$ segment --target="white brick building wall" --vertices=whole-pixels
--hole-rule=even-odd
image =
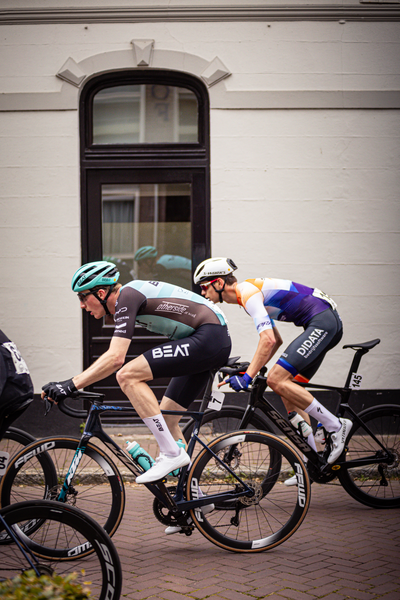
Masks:
[[[69,287],[71,276],[81,261],[78,89],[55,76],[70,56],[86,73],[99,74],[97,64],[125,67],[132,54],[131,39],[154,39],[154,68],[168,64],[198,75],[217,55],[231,75],[210,88],[212,254],[231,256],[240,266],[238,277],[269,276],[287,278],[321,288],[335,298],[345,325],[343,343],[362,342],[379,336],[383,342],[363,360],[364,387],[399,388],[399,274],[400,56],[399,22],[322,21],[158,22],[7,24],[0,16],[0,149],[1,153],[0,226],[0,327],[17,342],[31,368],[36,390],[49,379],[70,377],[82,368],[81,311]],[[252,321],[239,307],[225,306],[236,353],[249,360],[258,341]],[[341,350],[342,343],[328,357],[318,376],[320,382],[343,384],[352,352]],[[290,324],[279,326],[285,343],[291,341],[298,331]],[[66,2],[35,2],[29,7],[55,9]],[[25,8],[25,2],[3,2],[4,8]],[[107,6],[106,2],[83,2],[84,7]]]

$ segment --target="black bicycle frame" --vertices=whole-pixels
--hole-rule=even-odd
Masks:
[[[220,463],[244,488],[242,492],[226,492],[189,501],[184,499],[183,493],[188,466],[181,469],[175,495],[173,498],[163,481],[145,484],[149,490],[163,505],[174,513],[179,513],[183,510],[187,511],[207,505],[215,501],[231,500],[245,495],[251,496],[255,493],[248,485],[244,483],[238,475],[197,436],[204,413],[195,411],[162,411],[163,414],[180,415],[186,415],[192,417],[196,422],[188,447],[188,453],[190,457],[197,441],[213,455],[214,459]],[[57,500],[63,502],[79,463],[81,457],[84,453],[88,443],[92,437],[96,437],[103,442],[110,451],[136,476],[144,472],[141,466],[136,463],[132,457],[122,450],[102,428],[100,417],[100,413],[109,410],[127,410],[120,407],[105,405],[99,400],[95,400],[90,408],[84,430]]]
[[[273,422],[278,429],[291,440],[296,447],[301,450],[313,466],[317,468],[322,474],[332,466],[326,462],[319,453],[309,446],[306,441],[290,423],[290,422],[279,413],[263,395],[267,385],[267,378],[259,374],[253,382],[253,389],[242,420],[239,426],[240,429],[247,427],[251,420],[251,416],[257,408],[269,419]],[[376,463],[380,463],[385,460],[391,460],[391,455],[363,421],[358,416],[350,406],[346,403],[339,401],[340,417],[347,411],[352,415],[354,421],[361,425],[368,434],[380,447],[385,454],[378,457],[374,457],[351,460],[344,460],[335,462],[335,471],[342,467],[348,469]],[[320,389],[334,390],[340,394],[341,398],[350,396],[351,388],[342,388],[306,383],[308,384],[298,384],[304,387],[309,387]]]

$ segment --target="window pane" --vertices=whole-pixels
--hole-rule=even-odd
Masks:
[[[103,237],[103,258],[117,263],[121,271],[120,282],[124,284],[133,279],[158,280],[167,281],[191,290],[191,234],[190,207],[191,187],[189,183],[177,184],[157,184],[112,184],[102,185]],[[142,256],[134,256],[142,248]]]
[[[93,100],[93,144],[99,144],[194,143],[198,142],[198,112],[197,99],[194,93],[187,89],[173,86],[153,84],[154,85],[128,85],[106,88],[97,93]]]

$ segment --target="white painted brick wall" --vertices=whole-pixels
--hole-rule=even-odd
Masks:
[[[398,240],[399,206],[399,111],[389,110],[225,110],[211,111],[212,244],[214,255],[231,255],[240,265],[239,278],[274,275],[321,287],[337,300],[345,327],[343,344],[381,337],[383,342],[362,361],[366,387],[399,388],[399,301]],[[75,25],[2,26],[0,48],[0,92],[57,92],[63,83],[54,76],[70,55],[76,62],[100,53],[131,48],[131,39],[154,39],[156,48],[191,53],[210,61],[217,55],[233,74],[223,84],[230,90],[392,90],[400,88],[399,23],[270,23],[241,23],[150,23]],[[69,377],[81,369],[82,351],[80,308],[69,289],[71,276],[80,262],[80,182],[78,113],[73,111],[47,112],[0,112],[1,187],[0,192],[0,326],[18,343],[31,368],[37,392],[48,379]],[[226,305],[236,352],[249,360],[258,340],[251,319],[240,308]],[[352,352],[334,349],[320,371],[321,380],[342,384]],[[286,343],[299,331],[287,323],[279,327]],[[63,5],[55,0],[46,5]]]
[[[2,158],[0,166],[0,257],[1,265],[0,298],[0,326],[11,339],[15,340],[27,362],[32,374],[36,391],[53,376],[68,377],[68,373],[76,373],[82,369],[82,346],[79,304],[70,290],[71,276],[80,263],[80,217],[78,127],[77,120],[78,116],[75,112],[62,112],[0,113],[1,149]]]

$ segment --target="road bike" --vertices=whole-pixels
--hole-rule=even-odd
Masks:
[[[37,500],[13,504],[0,510],[0,582],[32,570],[39,577],[43,575],[63,575],[75,573],[77,582],[83,585],[88,585],[91,593],[90,598],[97,600],[119,600],[122,582],[122,572],[119,558],[113,542],[105,531],[92,519],[74,507],[49,500]],[[89,546],[92,550],[90,556],[85,556],[85,551]]]
[[[168,414],[187,415],[195,420],[187,450],[193,461],[190,466],[181,469],[178,478],[170,477],[145,485],[154,496],[153,507],[154,516],[165,526],[180,526],[187,536],[196,528],[208,539],[221,548],[235,552],[259,552],[270,549],[285,541],[296,531],[306,516],[310,500],[310,482],[301,456],[285,441],[269,433],[249,430],[228,433],[206,444],[197,435],[203,415],[203,411],[164,411]],[[74,504],[98,521],[111,536],[115,532],[123,516],[125,501],[124,478],[106,451],[92,443],[92,438],[101,441],[112,455],[121,462],[127,471],[135,476],[145,472],[138,461],[118,446],[102,428],[100,415],[109,410],[119,411],[120,407],[104,405],[104,395],[80,391],[77,396],[90,402],[90,411],[78,411],[64,402],[59,403],[59,408],[71,416],[88,416],[82,438],[51,437],[38,440],[19,452],[12,460],[2,481],[0,493],[3,505],[29,498],[49,498],[62,503]],[[282,484],[288,474],[297,473],[299,486],[294,493]],[[205,394],[210,397],[215,373],[211,373]],[[54,470],[40,460],[45,454],[50,457]],[[202,450],[194,457],[193,450],[197,444]]]
[[[330,451],[328,442],[322,451],[315,452],[301,435],[279,411],[274,408],[264,395],[267,386],[266,369],[262,369],[251,385],[247,407],[223,406],[219,412],[207,411],[203,418],[201,430],[203,439],[209,440],[231,429],[245,429],[250,427],[256,430],[272,431],[272,425],[298,449],[307,458],[307,470],[312,481],[321,484],[329,483],[337,478],[344,489],[356,500],[367,506],[377,508],[398,508],[400,504],[400,405],[384,404],[365,409],[357,414],[350,405],[352,392],[360,387],[361,376],[357,373],[362,357],[381,341],[377,339],[360,344],[350,344],[343,346],[355,351],[344,387],[338,387],[307,383],[301,385],[307,388],[334,391],[339,394],[339,401],[335,413],[338,417],[347,416],[353,423],[344,451],[335,464],[329,465],[326,460]],[[237,359],[236,364],[222,368],[220,372],[225,376],[243,373],[250,363],[240,363]],[[190,420],[184,427],[183,432],[187,440],[190,436],[194,423]]]

